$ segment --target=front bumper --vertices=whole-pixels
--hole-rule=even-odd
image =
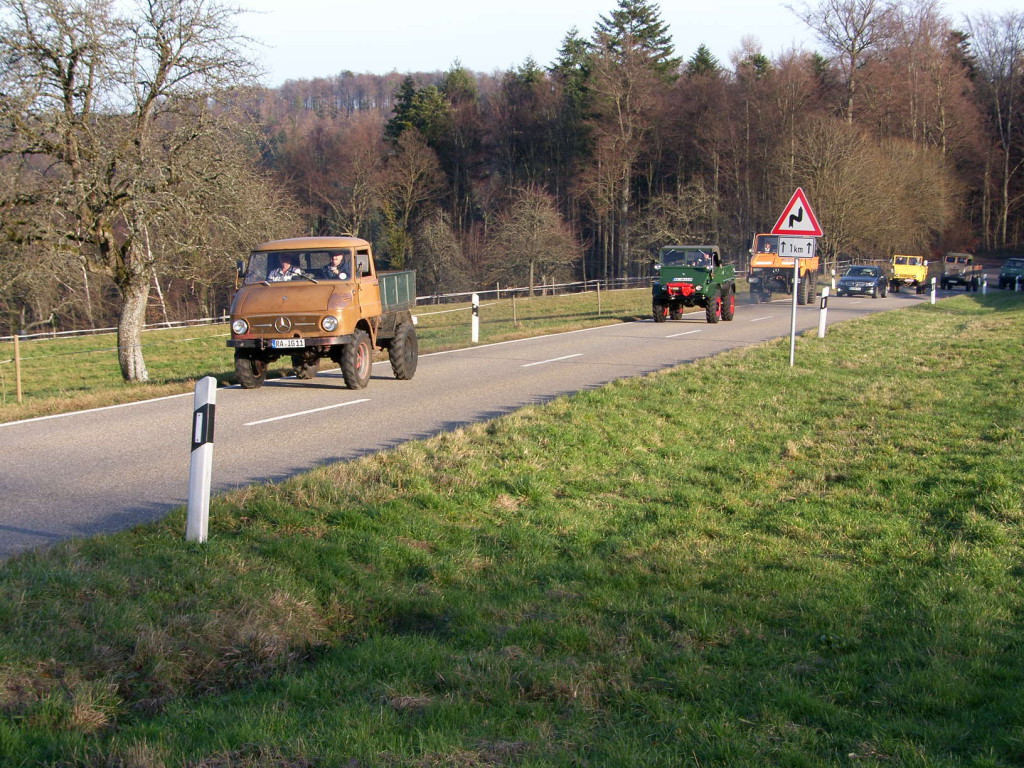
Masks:
[[[293,351],[314,347],[326,347],[351,343],[355,338],[351,335],[299,338],[263,338],[265,337],[229,339],[226,343],[229,348],[246,349],[254,349],[260,351],[269,350],[278,353],[287,354]],[[275,342],[292,342],[287,345],[275,346]],[[303,342],[298,345],[294,342]]]
[[[837,292],[849,293],[852,294],[857,293],[870,294],[876,290],[876,285],[859,283],[855,284],[848,284],[838,283],[836,288]]]

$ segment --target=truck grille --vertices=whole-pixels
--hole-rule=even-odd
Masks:
[[[250,334],[261,336],[303,336],[319,332],[319,323],[320,319],[318,315],[273,315],[271,316],[261,316],[248,318],[250,326]]]

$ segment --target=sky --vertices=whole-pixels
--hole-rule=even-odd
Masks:
[[[239,7],[251,11],[238,18],[240,32],[258,42],[252,53],[265,71],[262,84],[275,88],[287,80],[334,76],[345,71],[375,74],[446,71],[457,63],[470,71],[488,74],[516,68],[531,57],[542,68],[554,62],[567,32],[575,26],[583,38],[589,39],[596,23],[618,6],[618,0],[435,0],[429,3],[422,0],[237,0]],[[666,0],[658,4],[679,55],[686,61],[703,42],[724,67],[730,66],[731,56],[749,36],[757,39],[763,53],[771,57],[792,49],[819,50],[813,34],[784,4],[766,0]],[[947,0],[942,7],[956,24],[983,11],[996,15],[1020,10],[1020,0]]]

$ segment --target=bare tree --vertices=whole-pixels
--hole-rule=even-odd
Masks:
[[[380,179],[380,199],[388,230],[388,249],[392,268],[400,268],[408,264],[412,254],[412,237],[418,214],[423,213],[424,205],[437,199],[444,192],[445,180],[435,152],[428,146],[416,129],[411,128],[402,132],[396,143],[396,150],[387,160],[385,170]]]
[[[493,228],[489,246],[491,279],[508,284],[526,282],[533,296],[538,277],[544,282],[562,279],[571,274],[571,267],[579,262],[581,249],[570,229],[559,213],[555,202],[549,194],[534,186],[518,191],[508,209],[500,215]]]
[[[884,0],[821,0],[814,6],[804,2],[800,7],[786,6],[820,37],[834,57],[846,81],[845,117],[848,122],[853,123],[855,98],[859,84],[859,72],[869,54],[885,39],[891,28],[887,20],[892,11],[892,5]]]
[[[227,116],[216,97],[249,80],[252,70],[232,22],[237,11],[212,0],[149,0],[125,15],[105,0],[0,0],[0,123],[2,154],[21,158],[31,183],[19,200],[5,202],[34,208],[34,237],[55,244],[72,244],[89,270],[108,276],[119,291],[118,356],[122,377],[133,382],[149,380],[140,345],[151,281],[159,256],[152,246],[154,231],[167,221],[180,198],[209,187],[220,170],[209,165],[210,154],[197,150]]]
[[[1024,103],[1024,12],[1014,11],[998,16],[979,14],[969,25],[972,40],[971,47],[978,73],[978,92],[996,142],[998,156],[992,164],[986,163],[986,182],[991,174],[996,177],[991,184],[998,190],[998,198],[990,203],[987,183],[985,193],[985,235],[990,245],[1004,245],[1010,242],[1009,226],[1011,215],[1024,199],[1024,185],[1021,180],[1021,170],[1024,165],[1024,141],[1022,137],[1021,114]],[[994,226],[989,225],[991,209],[996,209]]]

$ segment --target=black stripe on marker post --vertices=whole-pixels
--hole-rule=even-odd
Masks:
[[[215,413],[216,407],[214,403],[206,403],[195,410],[193,420],[193,429],[191,450],[193,452],[202,446],[209,443],[213,443],[214,439]]]

